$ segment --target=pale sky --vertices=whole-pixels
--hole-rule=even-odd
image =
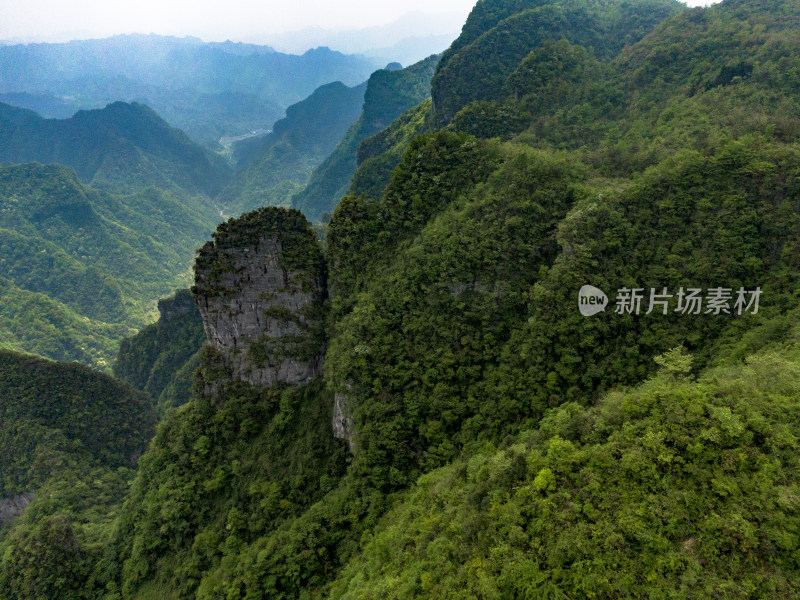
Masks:
[[[193,35],[208,41],[240,40],[251,41],[273,33],[292,31],[307,27],[321,27],[327,29],[354,29],[389,23],[411,11],[434,13],[459,12],[465,17],[477,0],[166,0],[0,0],[0,40],[19,41],[59,41],[103,37],[121,33],[153,33],[178,36]],[[689,0],[689,6],[708,5],[709,0]]]

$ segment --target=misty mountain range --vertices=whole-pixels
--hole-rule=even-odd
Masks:
[[[433,14],[416,11],[407,14],[389,24],[357,29],[335,31],[318,28],[306,28],[295,32],[266,36],[262,41],[280,51],[299,54],[313,47],[324,46],[348,54],[360,54],[374,59],[381,64],[396,61],[405,66],[415,63],[431,55],[444,51],[459,34],[464,21],[465,15],[455,12]]]
[[[0,184],[0,240],[0,264],[6,269],[0,277],[0,346],[62,360],[76,360],[100,368],[108,368],[120,339],[138,329],[153,316],[153,300],[187,283],[189,259],[220,219],[265,205],[296,206],[316,221],[330,211],[354,174],[358,142],[389,124],[406,109],[429,96],[436,55],[404,70],[397,62],[373,73],[369,80],[350,87],[338,81],[320,86],[306,98],[286,108],[286,117],[274,123],[270,132],[233,142],[221,155],[198,144],[144,103],[115,101],[100,109],[82,110],[65,119],[44,118],[36,112],[0,102],[0,166]],[[106,257],[129,256],[136,266],[115,266],[117,259],[103,262]],[[226,52],[248,53],[246,45],[230,44]],[[263,56],[277,53],[261,46]],[[83,293],[93,286],[100,286],[94,293]],[[44,323],[49,333],[40,333]]]
[[[34,111],[46,118],[66,119],[79,110],[99,109],[115,101],[136,102],[150,106],[173,126],[183,130],[194,140],[215,151],[222,136],[236,136],[271,128],[289,106],[305,98],[322,85],[338,80],[351,87],[365,82],[373,71],[395,61],[406,66],[445,49],[457,36],[464,17],[455,13],[429,14],[415,12],[386,25],[343,31],[312,29],[270,36],[266,43],[205,42],[198,38],[132,34],[62,43],[14,44],[0,41],[0,102]]]
[[[377,67],[373,61],[361,56],[350,56],[325,48],[312,49],[299,56],[275,52],[269,47],[229,43],[205,43],[195,37],[178,38],[136,34],[58,44],[37,44],[0,47],[0,101],[34,110],[45,117],[66,118],[78,110],[100,108],[115,101],[137,102],[150,106],[172,125],[183,130],[196,141],[212,148],[222,135],[237,135],[261,128],[268,128],[281,117],[288,106],[305,98],[321,85],[337,80],[351,86],[364,82]]]

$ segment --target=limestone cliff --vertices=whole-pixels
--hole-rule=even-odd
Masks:
[[[306,383],[320,376],[324,350],[323,305],[326,294],[325,263],[314,232],[300,211],[266,207],[221,224],[210,242],[199,251],[195,266],[196,283],[192,290],[201,313],[208,343],[221,364],[214,378],[205,377],[206,390],[212,394],[229,381],[263,385]]]
[[[349,394],[345,392],[336,392],[334,396],[333,425],[333,433],[334,437],[345,440],[350,451],[355,452],[357,448],[356,439],[351,412],[348,404],[349,398]]]
[[[35,496],[33,492],[29,492],[10,497],[0,498],[0,526],[11,521],[21,514],[33,500]]]

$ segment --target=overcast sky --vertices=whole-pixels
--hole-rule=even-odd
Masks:
[[[226,39],[252,41],[273,33],[297,30],[306,27],[322,27],[328,29],[353,29],[388,23],[411,11],[423,11],[431,13],[459,12],[465,17],[477,0],[167,0],[0,0],[0,40],[29,41],[62,41],[107,36],[119,33],[153,33],[178,36],[193,35],[208,41],[222,41]],[[689,0],[691,6],[704,5],[709,1]]]

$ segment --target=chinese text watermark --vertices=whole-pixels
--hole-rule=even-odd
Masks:
[[[666,288],[632,288],[624,287],[617,290],[613,312],[620,315],[627,314],[643,315],[677,313],[685,315],[741,315],[746,313],[757,314],[762,291],[759,286],[752,290],[715,287],[705,289],[681,287],[673,293]],[[580,290],[578,296],[578,304],[581,315],[592,316],[605,310],[609,303],[607,295],[600,289],[590,285],[585,285]]]

